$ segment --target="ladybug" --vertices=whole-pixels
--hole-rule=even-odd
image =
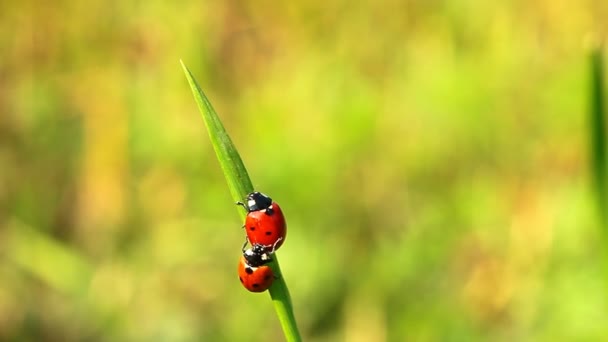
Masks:
[[[278,249],[284,241],[286,236],[286,222],[282,211],[279,205],[266,195],[259,192],[253,192],[247,195],[247,203],[237,202],[237,204],[243,206],[248,212],[245,222],[246,233],[249,241],[252,245],[259,244],[265,246],[267,250],[271,245],[274,249]]]
[[[272,284],[275,278],[274,274],[271,268],[265,264],[272,261],[270,255],[274,250],[270,253],[266,251],[266,247],[259,244],[254,244],[251,248],[244,250],[238,265],[238,272],[240,281],[246,289],[252,292],[262,292],[268,289]]]

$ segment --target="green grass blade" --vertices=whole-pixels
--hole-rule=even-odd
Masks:
[[[604,70],[603,63],[603,55],[601,45],[598,44],[592,48],[590,56],[591,76],[591,95],[590,100],[591,104],[590,108],[591,120],[590,130],[591,142],[592,168],[595,192],[601,222],[605,237],[608,238],[608,208],[607,204],[608,196],[606,165],[606,133],[605,110],[604,94],[605,91],[603,77]]]
[[[226,178],[232,198],[236,201],[241,201],[245,198],[247,194],[253,191],[253,186],[240,156],[211,104],[187,67],[181,62],[183,68],[199,109],[207,128],[209,136],[221,167]],[[243,217],[245,217],[244,211],[239,210]]]
[[[253,186],[242,160],[214,109],[187,67],[180,61],[200,112],[206,125],[215,152],[227,181],[230,192],[234,201],[242,201],[248,193],[253,192]],[[301,341],[293,310],[290,294],[281,272],[277,255],[275,253],[271,266],[277,278],[269,290],[270,295],[287,341]],[[243,210],[239,209],[240,216],[244,219],[246,214]]]

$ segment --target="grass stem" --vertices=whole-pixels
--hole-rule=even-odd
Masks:
[[[193,94],[208,131],[215,152],[228,184],[231,195],[235,202],[243,200],[253,189],[252,183],[240,156],[214,109],[189,70],[184,63],[180,61]],[[287,341],[300,342],[301,338],[298,329],[288,288],[280,269],[278,258],[275,252],[271,266],[277,278],[269,289],[272,301]],[[243,210],[237,208],[243,221],[246,215]]]

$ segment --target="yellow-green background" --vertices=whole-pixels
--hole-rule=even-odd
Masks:
[[[0,1],[0,340],[260,341],[284,338],[268,295],[247,293],[237,280],[236,267],[244,232],[178,60],[189,66],[214,105],[241,154],[256,188],[279,201],[288,219],[288,238],[278,253],[304,339],[308,341],[540,341],[607,340],[608,295],[602,238],[593,206],[588,153],[588,59],[585,42],[608,31],[608,1],[378,1],[365,4],[351,1],[278,2],[274,1],[23,1]]]

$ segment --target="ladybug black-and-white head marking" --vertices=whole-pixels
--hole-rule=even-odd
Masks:
[[[251,193],[247,197],[247,203],[246,208],[248,212],[251,212],[263,210],[270,208],[272,205],[272,199],[266,195],[262,193],[256,191]]]

